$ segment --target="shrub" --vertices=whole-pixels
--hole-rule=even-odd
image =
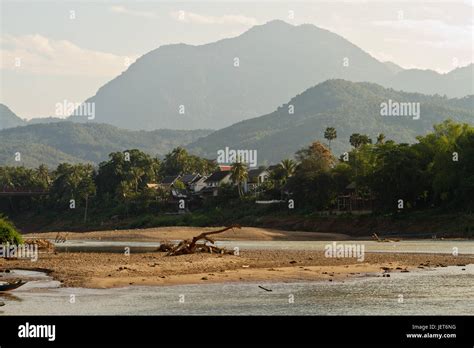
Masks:
[[[17,231],[12,223],[5,218],[4,217],[0,217],[0,243],[4,244],[8,243],[17,245],[23,243],[23,240],[21,234]]]

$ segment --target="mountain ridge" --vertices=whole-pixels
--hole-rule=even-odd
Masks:
[[[138,131],[123,130],[111,125],[93,123],[83,124],[64,121],[55,123],[35,124],[0,130],[0,137],[2,141],[0,148],[0,164],[5,165],[23,165],[29,167],[36,167],[43,163],[50,167],[54,167],[61,162],[76,163],[86,162],[96,164],[107,159],[110,152],[121,151],[136,148],[140,149],[154,156],[163,156],[174,147],[187,144],[198,138],[209,134],[212,130],[198,130],[188,131],[172,130]],[[21,155],[21,162],[15,162],[15,155],[18,151]]]
[[[177,129],[210,128],[219,129],[244,119],[258,116],[270,112],[277,105],[318,82],[334,77],[345,78],[351,80],[379,80],[390,75],[390,69],[367,53],[339,35],[312,25],[294,26],[282,21],[274,21],[253,27],[239,36],[197,46],[178,44],[162,46],[143,55],[124,72],[100,88],[97,93],[85,101],[96,103],[96,122],[113,124],[122,128],[139,129],[171,128]],[[348,54],[350,58],[349,67],[343,67],[343,60]],[[131,115],[139,114],[139,119],[130,122]],[[184,106],[184,114],[179,113],[180,106]]]
[[[13,127],[22,126],[26,124],[26,121],[25,121],[16,115],[7,105],[0,103],[0,130],[5,128],[9,128]]]
[[[450,99],[440,96],[433,96],[416,93],[409,93],[366,82],[351,82],[338,79],[332,79],[316,85],[297,95],[271,113],[249,120],[245,120],[215,132],[186,146],[191,152],[208,157],[215,156],[217,150],[226,148],[257,150],[260,164],[267,162],[267,164],[275,163],[286,157],[292,157],[297,150],[316,140],[326,142],[323,136],[326,127],[335,127],[339,137],[331,143],[333,151],[337,156],[350,148],[349,137],[353,132],[367,134],[374,139],[380,133],[385,133],[386,138],[401,142],[414,142],[416,135],[422,135],[432,129],[433,124],[441,122],[448,118],[463,122],[473,122],[474,96]],[[421,117],[418,121],[405,117],[381,117],[381,103],[389,100],[400,102],[409,102],[420,103]],[[294,114],[288,114],[289,105],[294,105]]]

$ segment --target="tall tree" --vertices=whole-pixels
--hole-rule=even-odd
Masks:
[[[198,173],[205,175],[210,173],[214,171],[216,167],[215,163],[212,161],[198,157],[199,156],[190,155],[185,149],[181,147],[177,147],[167,154],[166,154],[161,167],[161,175],[163,176],[183,174]]]
[[[45,189],[48,188],[51,182],[50,174],[48,168],[43,164],[39,166],[36,171],[36,177],[38,181],[41,185],[41,187]]]
[[[133,182],[135,194],[136,193],[138,192],[139,185],[145,175],[145,171],[144,168],[140,167],[132,167],[131,169],[130,167],[129,176],[131,181]]]
[[[355,149],[359,149],[360,147],[364,145],[370,144],[373,142],[372,141],[367,135],[363,135],[358,133],[353,133],[350,137],[350,143]]]
[[[232,164],[231,177],[232,181],[237,185],[239,196],[242,197],[243,193],[242,186],[243,182],[248,178],[247,166],[242,162],[238,161]]]
[[[126,185],[122,187],[130,188],[133,192],[137,193],[144,189],[147,183],[156,183],[158,180],[158,176],[160,168],[160,164],[159,160],[148,155],[136,149],[122,151],[109,154],[109,160],[100,164],[96,181],[98,189],[98,193],[102,199],[107,200],[106,197],[114,197],[119,200],[123,200],[121,184],[124,182]]]
[[[294,175],[297,165],[297,164],[294,160],[290,159],[285,159],[280,162],[280,166],[283,170],[284,178],[285,181],[289,178]]]
[[[328,171],[333,167],[335,163],[335,159],[328,147],[320,142],[317,141],[312,143],[309,147],[302,149],[296,152],[296,157],[299,162],[298,169],[301,171],[312,171],[316,172],[323,171]]]
[[[377,138],[376,143],[378,145],[380,145],[384,144],[385,140],[385,135],[384,133],[380,133]]]
[[[328,140],[328,146],[331,151],[331,141],[337,138],[337,132],[335,128],[333,127],[327,127],[324,133],[324,138]]]
[[[61,163],[55,171],[55,179],[52,184],[51,189],[51,197],[56,205],[64,209],[68,206],[70,200],[73,199],[77,202],[86,200],[90,196],[95,194],[96,188],[94,181],[95,172],[92,166],[88,164],[82,164],[72,165],[65,163]]]

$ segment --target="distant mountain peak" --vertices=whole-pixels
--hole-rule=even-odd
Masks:
[[[15,127],[24,125],[26,122],[15,114],[7,105],[0,103],[0,129]]]
[[[180,44],[162,46],[142,56],[123,73],[100,88],[87,102],[95,102],[96,116],[94,122],[112,124],[122,128],[137,130],[166,128],[175,129],[219,129],[243,120],[266,114],[299,93],[323,81],[334,78],[355,81],[375,82],[387,87],[432,94],[438,93],[453,96],[463,96],[470,93],[466,80],[461,76],[450,80],[438,74],[423,73],[402,71],[394,72],[394,66],[379,61],[346,39],[337,34],[312,24],[294,25],[283,20],[273,20],[263,24],[254,26],[239,36],[197,46]]]
[[[281,19],[275,19],[268,21],[261,25],[254,26],[254,28],[257,27],[277,27],[277,26],[281,27],[285,27],[289,28],[294,27],[296,26],[292,24],[285,21]]]

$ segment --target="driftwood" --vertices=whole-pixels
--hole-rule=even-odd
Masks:
[[[220,248],[214,245],[215,241],[208,236],[221,233],[231,229],[238,228],[242,227],[238,225],[232,225],[217,231],[204,232],[192,238],[192,240],[184,240],[175,245],[166,243],[160,244],[159,251],[163,251],[167,252],[167,256],[173,256],[186,254],[190,254],[198,252],[203,252],[223,254],[233,254],[233,251],[228,251],[224,248]],[[207,244],[208,241],[212,244]],[[198,242],[202,240],[205,242]]]
[[[55,238],[55,243],[65,243],[67,240],[68,233],[66,232],[63,236],[62,233],[58,232]]]
[[[379,238],[379,236],[375,233],[373,233],[372,237],[378,242],[398,242],[401,240],[397,239],[391,239],[381,238],[383,239]]]
[[[34,245],[36,244],[38,246],[38,250],[43,251],[50,252],[54,252],[55,250],[55,245],[51,242],[45,239],[41,239],[33,238],[34,239],[29,239],[25,240],[25,244],[30,245]]]

